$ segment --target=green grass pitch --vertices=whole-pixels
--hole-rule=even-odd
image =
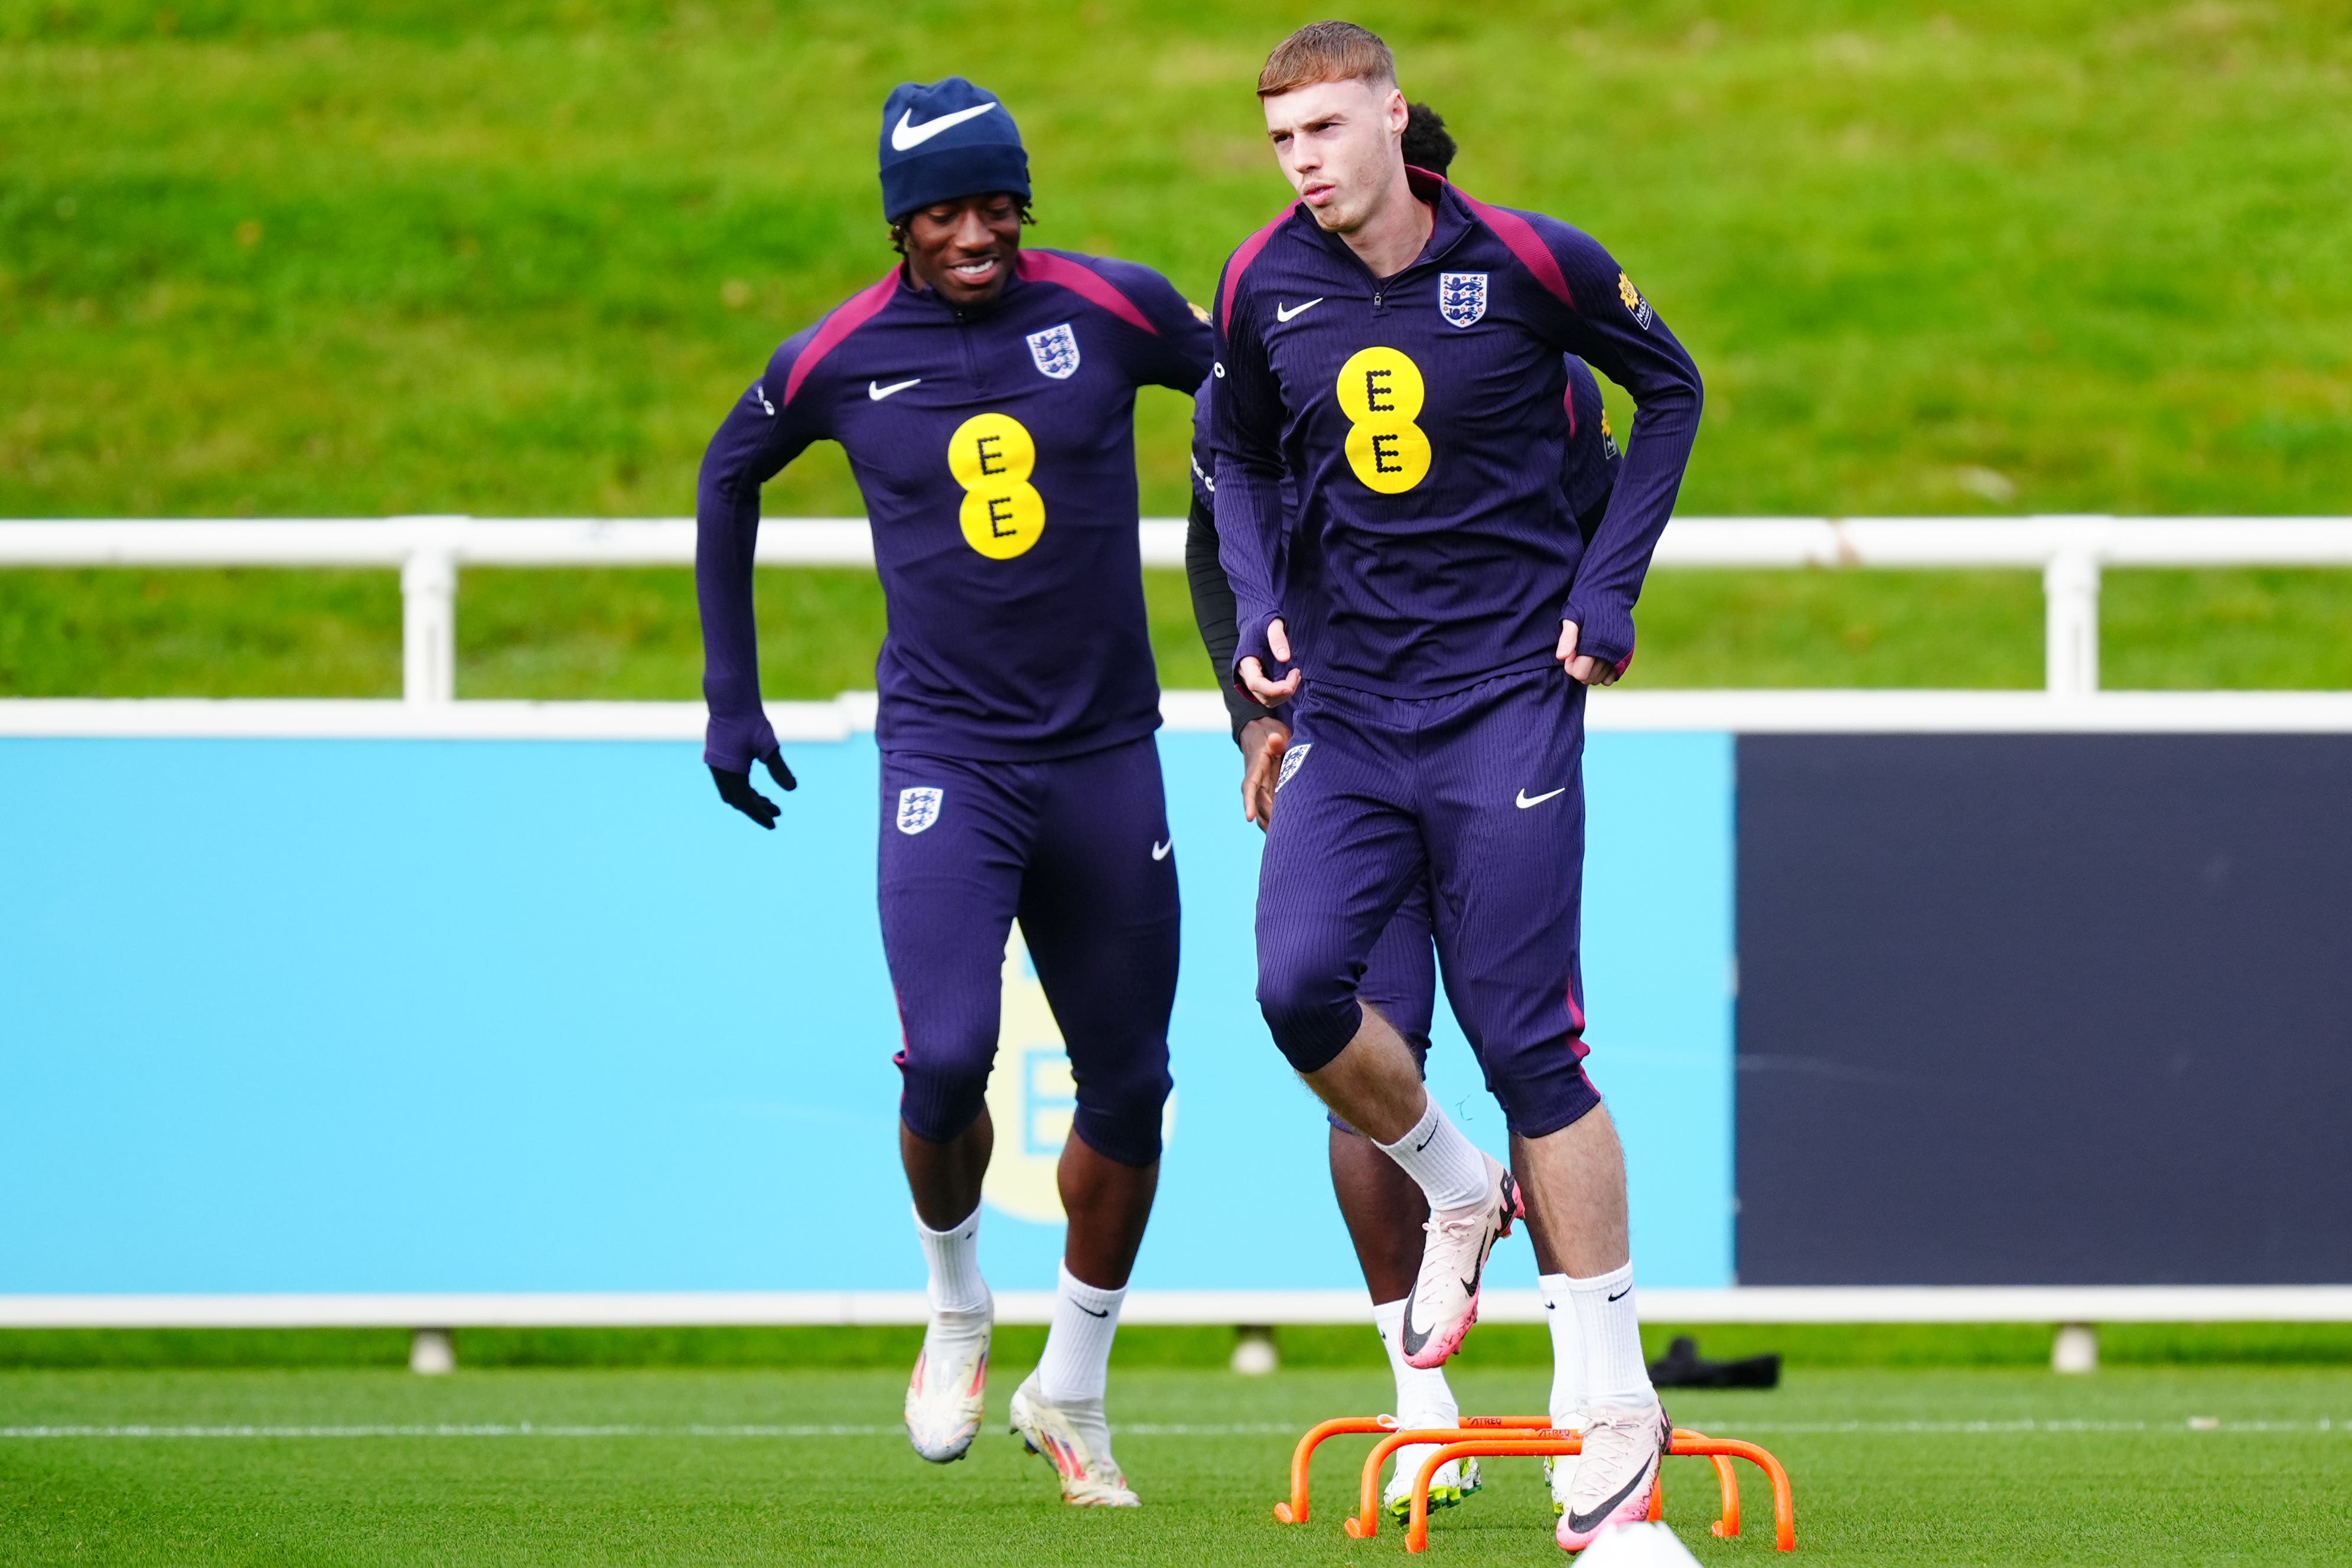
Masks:
[[[893,82],[962,71],[1007,96],[1031,145],[1039,196],[1034,241],[1145,260],[1205,299],[1222,257],[1285,198],[1248,89],[1267,47],[1307,13],[1225,0],[990,0],[990,4],[629,0],[0,0],[0,516],[675,515],[689,509],[701,444],[772,348],[887,264],[873,176],[877,107]],[[2336,1],[2002,0],[1903,7],[1831,0],[1539,0],[1507,6],[1378,0],[1352,13],[1397,46],[1406,88],[1450,115],[1466,189],[1575,220],[1608,242],[1698,357],[1710,396],[1682,508],[1696,514],[2345,513],[2352,502],[2352,205],[2342,198],[2352,37]],[[394,695],[399,684],[398,604],[390,574],[0,572],[0,695]],[[1661,573],[1644,599],[1635,685],[2032,686],[2042,682],[2040,594],[2031,574]],[[459,688],[468,697],[695,697],[699,650],[683,573],[472,573],[463,590]],[[2352,686],[2352,573],[2116,573],[2105,596],[2105,682],[2116,686]],[[871,585],[775,572],[761,591],[768,693],[812,697],[869,683],[882,615]],[[1183,506],[1185,400],[1155,390],[1139,407],[1144,508],[1164,516]],[[770,489],[778,515],[835,515],[859,507],[838,450],[821,444]],[[1207,685],[1173,572],[1151,582],[1162,680]]]
[[[1367,1439],[1335,1439],[1318,1469],[1314,1519],[1295,1529],[1272,1521],[1295,1435],[1319,1417],[1385,1406],[1388,1379],[1370,1368],[1291,1369],[1260,1380],[1200,1368],[1119,1368],[1111,1384],[1119,1456],[1147,1506],[1131,1515],[1082,1515],[1058,1505],[1048,1469],[1003,1432],[1004,1402],[1025,1367],[1008,1357],[995,1369],[991,1422],[965,1463],[933,1468],[914,1458],[896,1427],[901,1369],[464,1370],[444,1380],[373,1369],[13,1371],[0,1374],[0,1563],[908,1563],[1360,1564],[1403,1559],[1400,1530],[1353,1542],[1338,1528]],[[1796,1367],[1778,1392],[1681,1396],[1669,1405],[1680,1424],[1752,1437],[1785,1460],[1797,1486],[1799,1552],[1788,1559],[1770,1551],[1769,1498],[1751,1479],[1742,1539],[1711,1540],[1715,1481],[1701,1460],[1669,1461],[1666,1519],[1706,1563],[1979,1564],[2318,1563],[2342,1562],[2352,1468],[2352,1369],[2203,1366],[2114,1368],[2080,1379],[2024,1368]],[[1497,1460],[1483,1495],[1433,1522],[1431,1564],[1557,1562],[1536,1461]],[[1456,1375],[1465,1409],[1517,1413],[1541,1406],[1543,1371],[1489,1366]]]

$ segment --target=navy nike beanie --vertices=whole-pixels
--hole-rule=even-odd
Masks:
[[[950,77],[933,84],[902,83],[891,92],[885,104],[880,148],[880,175],[886,217],[896,224],[919,208],[960,196],[1008,191],[1025,203],[1031,193],[1026,156],[1013,119],[993,97],[961,77]]]

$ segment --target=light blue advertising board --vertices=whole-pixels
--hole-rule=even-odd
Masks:
[[[652,742],[11,738],[0,747],[0,1293],[912,1290],[922,1281],[895,1149],[898,1026],[873,905],[877,752],[861,737],[789,748],[803,784],[771,835],[720,806],[691,745]],[[1585,927],[1591,1072],[1619,1121],[1631,1159],[1637,1266],[1650,1286],[1725,1286],[1732,1275],[1732,738],[1723,734],[1607,734],[1591,738]],[[1135,1281],[1142,1288],[1352,1288],[1360,1281],[1328,1186],[1321,1109],[1287,1071],[1256,1013],[1251,932],[1259,835],[1239,817],[1234,750],[1221,733],[1160,737],[1184,903],[1183,967],[1171,1038],[1177,1089],[1160,1200]],[[1068,1084],[1051,1017],[1016,948],[1008,956],[1004,1037],[990,1097],[999,1132],[982,1258],[999,1289],[1050,1289],[1061,1239],[1051,1170],[1068,1118]],[[1432,1088],[1475,1139],[1502,1155],[1504,1127],[1459,1031],[1441,1011]],[[1496,1249],[1496,1283],[1532,1285],[1530,1251],[1517,1241]]]

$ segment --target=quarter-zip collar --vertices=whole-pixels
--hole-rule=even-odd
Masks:
[[[1419,270],[1440,263],[1475,226],[1476,220],[1466,203],[1444,177],[1408,164],[1407,178],[1412,195],[1433,208],[1433,230],[1421,253],[1401,271],[1387,277],[1376,277],[1341,236],[1322,229],[1302,203],[1296,210],[1297,221],[1305,225],[1310,237],[1362,279],[1377,313],[1385,309],[1385,298]]]
[[[1015,290],[1021,288],[1026,281],[1019,272],[1019,253],[1017,249],[1007,261],[1008,276],[1004,286],[992,304],[982,309],[968,309],[950,305],[938,290],[917,281],[904,259],[899,263],[898,275],[901,291],[919,302],[921,308],[935,312],[960,326],[971,326],[986,319],[1004,308]]]

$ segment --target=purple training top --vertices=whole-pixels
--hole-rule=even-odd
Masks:
[[[1563,398],[1567,434],[1560,478],[1563,493],[1589,546],[1601,516],[1592,508],[1607,497],[1615,481],[1621,450],[1608,426],[1602,395],[1592,371],[1572,354],[1561,356],[1567,386]],[[1195,394],[1194,427],[1191,460],[1192,496],[1197,506],[1213,516],[1213,423],[1216,378],[1213,375]]]
[[[1434,208],[1434,231],[1418,260],[1381,280],[1297,204],[1238,249],[1225,266],[1215,308],[1219,358],[1213,419],[1220,553],[1240,601],[1241,656],[1271,661],[1265,628],[1280,614],[1310,679],[1397,698],[1426,698],[1552,662],[1562,618],[1580,623],[1583,651],[1621,665],[1633,652],[1633,612],[1654,543],[1668,520],[1698,424],[1702,388],[1693,361],[1615,262],[1589,236],[1549,217],[1478,204],[1433,174],[1410,170],[1413,192]],[[1563,354],[1575,354],[1632,393],[1639,413],[1605,514],[1587,548],[1562,488],[1570,407]],[[1286,519],[1285,476],[1296,512]]]
[[[1213,336],[1202,318],[1159,273],[1133,263],[1024,249],[999,300],[986,312],[963,314],[893,271],[783,344],[714,436],[699,471],[696,579],[706,648],[707,762],[740,771],[777,744],[761,706],[751,584],[761,486],[816,439],[835,439],[845,448],[868,510],[890,626],[877,666],[881,747],[987,760],[1031,760],[1078,755],[1149,735],[1159,724],[1158,690],[1141,592],[1133,427],[1135,389],[1155,383],[1191,394],[1209,372]]]

